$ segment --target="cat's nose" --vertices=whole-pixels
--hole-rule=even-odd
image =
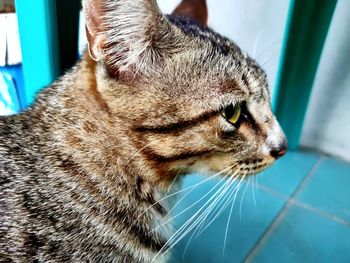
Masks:
[[[287,141],[285,140],[283,140],[282,143],[280,143],[277,147],[273,148],[270,152],[271,156],[277,159],[281,157],[286,154],[288,147]]]

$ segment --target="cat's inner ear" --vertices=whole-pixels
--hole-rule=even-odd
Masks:
[[[208,11],[207,7],[206,0],[182,0],[182,1],[173,12],[172,15],[182,16],[187,17],[205,26],[207,26],[208,18]]]
[[[155,0],[83,0],[83,7],[86,20],[87,37],[91,56],[95,61],[103,61],[111,73],[117,75],[121,72],[128,71],[141,72],[143,67],[145,68],[150,67],[150,63],[160,60],[169,50],[169,41],[166,40],[172,33],[171,27],[167,19],[161,12]]]
[[[101,58],[101,46],[103,42],[102,37],[103,39],[103,33],[102,35],[103,29],[103,1],[99,0],[83,0],[83,6],[86,22],[86,33],[90,55],[93,59],[97,61]]]

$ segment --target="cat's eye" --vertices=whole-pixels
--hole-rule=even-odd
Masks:
[[[232,104],[222,109],[221,113],[224,118],[230,123],[233,124],[237,124],[240,118],[241,114],[241,106],[239,105],[234,105]]]

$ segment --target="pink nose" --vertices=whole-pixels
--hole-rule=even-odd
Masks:
[[[287,147],[287,142],[285,141],[283,141],[279,146],[275,148],[270,151],[271,156],[277,159],[281,157],[286,154],[288,146]]]

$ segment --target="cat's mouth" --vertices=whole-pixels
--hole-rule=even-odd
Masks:
[[[251,176],[263,171],[264,170],[268,168],[272,163],[262,159],[253,159],[251,160],[246,160],[238,161],[237,164],[236,169],[237,175],[242,176]]]
[[[187,173],[196,172],[205,173],[207,172],[230,177],[237,178],[245,178],[249,176],[253,176],[263,171],[269,167],[274,163],[275,159],[268,156],[264,157],[262,156],[238,160],[232,160],[229,155],[223,155],[213,159],[209,158],[204,160],[199,160],[193,163],[187,163],[188,170],[186,170]]]

